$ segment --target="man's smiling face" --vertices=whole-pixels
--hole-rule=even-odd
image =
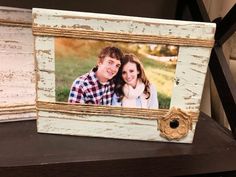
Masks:
[[[117,58],[112,58],[108,56],[106,56],[103,60],[98,62],[98,69],[96,73],[96,77],[97,76],[99,81],[102,82],[106,82],[114,77],[117,73],[119,69],[121,64],[120,60],[116,59]]]

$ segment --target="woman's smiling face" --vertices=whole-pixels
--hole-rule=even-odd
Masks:
[[[125,82],[129,85],[130,85],[135,88],[137,83],[137,80],[139,72],[137,69],[137,65],[135,63],[130,62],[126,63],[123,67],[122,72],[122,77]]]

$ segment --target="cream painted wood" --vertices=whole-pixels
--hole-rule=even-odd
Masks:
[[[39,133],[49,133],[56,134],[73,135],[82,136],[103,137],[108,138],[129,139],[134,140],[157,141],[163,141],[168,142],[165,138],[160,137],[159,132],[157,129],[157,120],[137,119],[138,118],[115,117],[100,115],[101,116],[81,115],[66,114],[50,111],[45,112],[39,110],[38,113],[39,119],[37,119],[37,129]],[[188,136],[180,140],[183,143],[192,143],[196,123],[193,124],[193,130],[189,132]],[[170,142],[180,142],[174,140]]]
[[[33,13],[34,27],[47,27],[67,29],[77,29],[97,31],[103,31],[115,33],[125,33],[134,34],[166,36],[170,37],[181,38],[204,39],[213,40],[214,38],[213,34],[215,29],[215,24],[211,23],[205,23],[185,21],[167,20],[151,18],[145,18],[126,16],[114,15],[102,14],[79,12],[65,11],[46,9],[40,9],[34,8]]]
[[[195,47],[184,47],[180,46],[176,70],[175,81],[174,88],[172,93],[173,95],[171,101],[171,107],[175,106],[185,110],[189,110],[197,112],[199,111],[203,88],[209,60],[209,57],[211,52],[211,48]]]
[[[64,36],[69,37],[75,37],[79,38],[111,40],[116,41],[147,42],[162,43],[166,44],[167,40],[171,44],[175,45],[208,46],[213,46],[214,40],[215,24],[211,23],[206,23],[183,21],[167,20],[124,16],[101,14],[79,12],[61,11],[57,10],[39,9],[33,9],[33,28],[34,34],[39,35]]]
[[[0,121],[10,121],[17,120],[34,119],[36,118],[35,101],[36,98],[35,75],[34,48],[34,41],[32,33],[30,26],[32,18],[31,17],[31,12],[30,10],[14,8],[0,7],[0,75]]]
[[[36,70],[37,74],[37,101],[55,101],[55,61],[54,42],[54,38],[52,37],[35,37],[35,53],[37,68]]]
[[[37,100],[41,102],[55,101],[55,73],[54,38],[59,36],[66,37],[89,39],[99,39],[115,41],[120,41],[171,44],[179,45],[179,53],[175,77],[175,84],[171,100],[171,105],[188,112],[194,112],[197,118],[198,117],[201,99],[211,48],[214,42],[215,24],[207,23],[167,20],[144,18],[102,14],[63,11],[42,9],[33,9],[33,33],[36,37],[35,44],[35,49],[37,65]],[[58,107],[49,109],[42,108],[40,104],[37,109],[38,115],[38,131],[42,133],[50,133],[115,138],[154,141],[168,141],[160,136],[157,124],[157,120],[141,120],[125,114],[121,116],[112,116],[102,113],[96,115],[86,114],[86,110],[89,109],[89,105],[80,105],[83,110],[79,114],[74,112],[64,111]],[[188,136],[176,142],[191,143],[193,139],[196,124],[194,121],[192,130],[189,130]],[[95,108],[95,112],[99,110]],[[147,113],[151,110],[146,110]]]

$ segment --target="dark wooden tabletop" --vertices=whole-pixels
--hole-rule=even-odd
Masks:
[[[126,176],[144,177],[148,176],[177,176],[210,173],[226,172],[236,170],[236,142],[229,131],[219,125],[213,120],[205,114],[201,113],[196,130],[193,144],[183,144],[171,143],[151,142],[109,139],[69,136],[46,134],[41,134],[37,133],[35,120],[27,121],[3,123],[0,124],[0,175],[5,177],[10,176],[31,176],[29,177],[46,176],[50,177],[57,176],[74,176],[97,176],[95,177],[106,176],[113,177],[117,176],[121,177]]]

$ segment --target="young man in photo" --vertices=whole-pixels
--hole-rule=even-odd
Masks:
[[[121,61],[123,57],[123,54],[120,49],[119,49],[115,47],[109,47],[103,48],[98,57],[97,66],[95,67],[89,72],[77,78],[73,83],[70,92],[68,100],[69,103],[83,103],[88,104],[107,105],[111,105],[114,92],[114,89],[115,85],[113,79],[116,75],[121,65]]]

